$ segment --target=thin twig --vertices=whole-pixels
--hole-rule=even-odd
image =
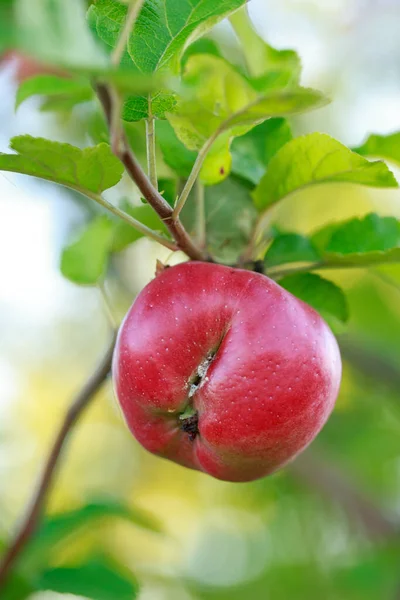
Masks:
[[[262,74],[264,71],[264,63],[262,53],[259,56],[259,50],[265,46],[263,41],[258,36],[254,29],[249,15],[247,5],[232,14],[229,19],[233,29],[239,41],[244,57],[249,74],[255,77]]]
[[[145,235],[150,238],[171,250],[175,251],[179,248],[174,243],[163,236],[159,234],[142,223],[127,213],[106,200],[103,196],[95,193],[90,193],[86,190],[85,195],[86,195],[114,214]]]
[[[206,246],[206,225],[205,202],[205,198],[204,187],[198,178],[196,182],[196,221],[197,237],[197,241],[200,247],[203,248]]]
[[[175,240],[178,247],[181,250],[190,258],[194,260],[211,261],[210,257],[197,246],[185,229],[179,219],[173,219],[173,209],[151,183],[131,149],[124,134],[121,134],[121,143],[116,146],[113,150],[124,165],[128,174],[138,187],[144,197],[163,221]],[[104,111],[109,127],[111,126],[112,104],[112,99],[108,87],[99,83],[96,87],[98,97],[103,107]]]
[[[292,266],[288,263],[289,267],[284,265],[280,266],[266,268],[265,273],[270,277],[277,280],[288,275],[303,273],[316,270],[327,268],[338,268],[337,266],[335,267],[326,264],[321,261],[317,262],[304,265],[298,266]]]
[[[127,15],[124,26],[114,49],[111,56],[111,61],[113,65],[118,66],[120,63],[124,52],[127,46],[130,34],[136,20],[143,5],[144,0],[131,0],[128,10]]]
[[[242,264],[254,260],[256,253],[256,248],[258,239],[258,235],[257,226],[258,220],[253,230],[248,243],[243,253],[239,259],[239,263]]]
[[[0,588],[2,587],[15,563],[35,532],[42,515],[54,478],[61,454],[69,435],[77,421],[105,380],[110,372],[113,352],[115,344],[115,334],[101,362],[95,371],[88,379],[71,404],[67,412],[50,450],[44,469],[32,498],[25,517],[22,521],[15,536],[4,555],[0,564]]]
[[[176,220],[178,219],[180,214],[199,175],[200,171],[208,152],[215,140],[218,134],[218,131],[215,135],[208,139],[204,145],[199,152],[190,174],[179,197],[177,202],[174,208],[173,215],[173,219]]]
[[[107,291],[106,286],[104,281],[99,281],[97,285],[103,302],[104,309],[106,313],[109,322],[111,326],[114,330],[117,330],[119,326],[119,321],[114,311],[111,300]]]
[[[353,262],[349,261],[343,263],[340,259],[336,261],[329,259],[329,262],[322,259],[321,261],[300,266],[293,266],[289,265],[288,267],[283,266],[266,268],[266,274],[274,279],[279,279],[284,276],[318,270],[336,270],[352,268],[359,269],[370,269],[372,265],[370,264],[359,264],[356,258]],[[382,261],[372,263],[375,265],[389,264],[382,257]]]
[[[271,206],[258,216],[256,221],[248,244],[241,258],[241,262],[256,260],[262,255],[262,248],[266,249],[271,238],[271,231],[268,225],[268,235],[264,235],[267,228],[268,222],[270,219],[270,212],[275,207]]]
[[[383,258],[371,264],[363,264],[358,262],[357,257],[353,261],[349,260],[345,262],[340,259],[335,260],[330,258],[321,260],[314,263],[298,266],[293,266],[290,262],[285,268],[285,265],[274,267],[267,267],[265,271],[267,275],[274,279],[278,279],[284,276],[318,270],[336,270],[352,268],[357,269],[370,269],[374,266],[385,265],[391,264]],[[400,292],[400,286],[397,286],[396,282],[375,271],[371,271],[374,275],[386,283],[398,289]]]
[[[152,101],[151,94],[149,94],[148,99],[148,117],[146,121],[146,142],[147,152],[148,172],[148,176],[153,187],[158,191],[158,184],[156,162],[156,150],[155,127],[155,120],[152,113]]]

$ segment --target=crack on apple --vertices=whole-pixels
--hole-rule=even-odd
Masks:
[[[189,382],[190,384],[188,395],[189,401],[207,380],[206,375],[210,365],[214,359],[218,348],[217,349],[210,351],[197,367],[196,372]],[[198,413],[190,402],[183,413],[179,415],[180,426],[181,430],[188,434],[190,441],[193,441],[199,433],[198,424]]]
[[[191,401],[196,392],[208,381],[207,373],[211,364],[215,359],[224,339],[228,333],[229,327],[223,335],[217,346],[208,352],[205,357],[198,366],[195,373],[189,381],[188,403],[184,411],[179,415],[180,427],[181,430],[188,434],[190,441],[193,441],[199,433],[198,424],[198,414]]]
[[[217,350],[208,353],[201,363],[198,366],[195,374],[190,381],[190,386],[188,395],[189,399],[193,397],[197,390],[204,384],[207,379],[206,375],[210,365],[214,359],[216,354]]]

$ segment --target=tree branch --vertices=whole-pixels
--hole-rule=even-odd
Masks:
[[[343,508],[347,514],[351,523],[360,523],[371,539],[379,539],[400,536],[400,527],[385,514],[367,497],[354,487],[350,480],[336,466],[317,458],[312,452],[308,451],[298,457],[292,464],[288,466],[288,470],[302,483],[315,490],[329,501],[335,502]]]
[[[44,469],[29,505],[25,516],[14,538],[2,558],[0,565],[0,588],[2,587],[15,563],[33,535],[41,518],[46,501],[51,488],[62,451],[71,431],[82,413],[106,379],[110,371],[116,336],[114,335],[106,353],[95,371],[89,378],[73,401],[67,412],[50,450]]]
[[[390,387],[397,391],[400,386],[400,369],[395,361],[391,360],[381,352],[366,344],[365,340],[342,334],[337,337],[342,357],[350,363],[354,367],[368,377],[379,381],[385,385]]]
[[[128,144],[125,134],[121,133],[120,139],[113,146],[112,150],[125,166],[127,172],[131,178],[136,184],[144,197],[164,222],[166,226],[175,240],[178,247],[193,260],[210,261],[210,257],[196,245],[183,226],[180,220],[173,217],[173,209],[152,184],[142,168]],[[96,86],[97,94],[102,105],[109,127],[112,125],[113,105],[112,97],[106,85],[98,84]],[[111,139],[113,139],[112,130],[111,133]]]

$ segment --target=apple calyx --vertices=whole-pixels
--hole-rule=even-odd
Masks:
[[[199,433],[198,424],[198,414],[192,405],[188,405],[184,412],[179,415],[180,428],[183,432],[187,433],[190,441],[194,441],[194,440]]]

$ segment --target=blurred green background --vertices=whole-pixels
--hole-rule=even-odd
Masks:
[[[114,399],[111,383],[100,393],[74,431],[51,494],[47,524],[21,561],[21,574],[28,573],[38,562],[51,568],[87,559],[119,565],[122,570],[131,571],[140,583],[140,600],[263,599],[391,600],[400,597],[400,549],[397,525],[400,521],[400,268],[391,266],[377,272],[356,271],[328,273],[348,292],[352,318],[340,336],[345,362],[341,394],[331,420],[309,450],[290,467],[269,478],[248,484],[226,484],[149,455],[131,438]],[[70,232],[86,219],[90,207],[65,189],[10,173],[0,173],[0,544],[5,543],[21,517],[65,408],[97,361],[110,333],[101,298],[96,289],[80,288],[62,278],[58,268],[60,251]],[[400,6],[397,0],[251,0],[248,9],[260,33],[275,47],[293,47],[301,54],[304,69],[302,83],[324,90],[334,100],[329,106],[292,121],[294,132],[324,131],[351,146],[359,145],[368,134],[400,131]],[[341,185],[319,187],[286,199],[276,214],[276,221],[287,230],[310,232],[327,222],[374,212],[400,217],[400,193]],[[0,72],[0,150],[6,151],[11,135],[30,133],[82,145],[92,141],[83,124],[88,118],[97,126],[86,104],[56,115],[38,111],[39,103],[33,98],[14,113],[16,63],[9,61]],[[156,258],[166,260],[169,252],[142,238],[113,260],[113,275],[106,285],[121,318],[143,285],[152,278]],[[212,31],[221,45],[234,53],[234,36],[227,22]],[[36,600],[68,597],[45,591],[30,597]],[[125,178],[118,188],[118,194],[136,194]],[[142,124],[131,128],[140,149],[143,139]],[[168,176],[168,168],[160,162],[159,177]],[[385,270],[398,285],[386,281]]]

